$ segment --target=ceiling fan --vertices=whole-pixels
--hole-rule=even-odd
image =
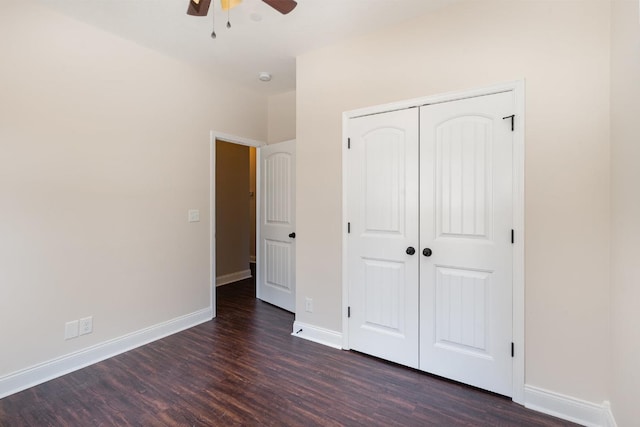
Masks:
[[[189,4],[187,14],[195,16],[206,16],[210,6],[211,0],[189,0]],[[297,6],[297,2],[294,0],[261,0],[282,14],[287,14],[293,10]],[[228,10],[239,4],[243,0],[221,0],[223,10]]]

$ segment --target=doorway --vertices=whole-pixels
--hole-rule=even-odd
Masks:
[[[216,286],[250,278],[255,275],[255,295],[261,300],[291,312],[295,310],[295,141],[288,141],[267,146],[261,142],[212,132],[210,150],[210,213],[210,251],[211,303],[214,318],[216,314]],[[251,261],[256,261],[253,273],[249,267]],[[255,175],[255,185],[250,185]],[[251,251],[253,242],[255,252]]]
[[[257,217],[252,209],[255,205],[257,195],[255,186],[259,179],[255,175],[255,164],[250,164],[257,156],[257,149],[267,144],[258,141],[212,131],[210,140],[210,294],[213,317],[216,317],[216,287],[252,277],[251,262],[256,262],[255,245],[251,241],[257,227]]]
[[[254,220],[253,228],[255,231],[255,212],[251,212],[252,206],[255,210],[255,204],[250,203],[253,198],[251,180],[251,166],[251,151],[256,148],[231,143],[217,139],[216,144],[216,208],[215,212],[216,220],[216,287],[227,285],[253,276],[250,266],[251,256],[251,216]]]

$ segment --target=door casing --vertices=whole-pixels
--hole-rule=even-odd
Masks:
[[[514,81],[462,92],[454,92],[403,101],[344,112],[342,116],[342,148],[342,158],[347,159],[349,127],[349,120],[358,117],[433,104],[446,102],[510,91],[514,92],[515,106],[513,160],[513,222],[515,237],[513,248],[513,340],[515,348],[513,360],[512,401],[524,405],[525,349],[525,331],[524,327],[525,305],[524,250],[525,237],[524,220],[524,204],[525,200],[524,187],[525,157],[525,79]],[[349,297],[347,236],[348,210],[348,162],[342,161],[342,205],[343,209],[342,234],[342,314],[343,349],[349,349],[348,318]]]

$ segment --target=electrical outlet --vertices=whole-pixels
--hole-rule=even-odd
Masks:
[[[305,311],[308,312],[313,312],[313,301],[312,299],[307,297],[305,300]]]
[[[74,321],[67,322],[65,325],[65,340],[67,340],[78,337],[79,333],[79,324],[78,320],[74,320]]]
[[[92,316],[88,316],[90,317],[81,318],[79,321],[79,335],[85,335],[91,333],[92,333]]]

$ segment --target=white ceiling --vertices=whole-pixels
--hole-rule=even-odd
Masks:
[[[210,72],[268,95],[295,90],[295,57],[301,54],[338,41],[402,22],[448,5],[459,0],[298,0],[298,6],[289,15],[281,15],[260,0],[245,0],[230,12],[231,29],[226,28],[227,14],[220,9],[220,0],[211,1],[216,4],[207,17],[196,17],[185,15],[189,0],[39,0],[40,2],[74,18],[166,54],[203,67]],[[272,72],[273,80],[268,83],[260,82],[257,77],[260,71]],[[213,23],[212,10],[215,16],[216,40],[210,37]]]

